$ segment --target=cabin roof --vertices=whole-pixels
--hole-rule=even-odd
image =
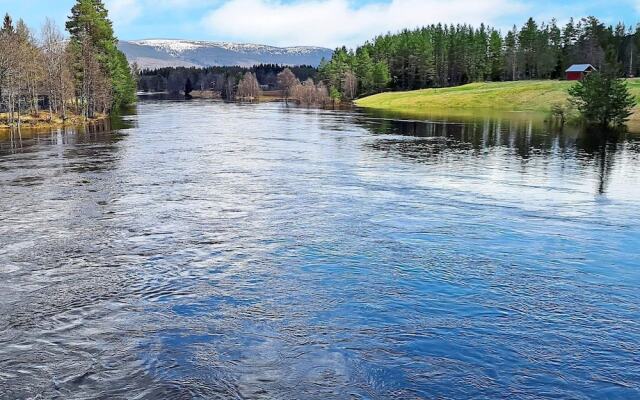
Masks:
[[[595,66],[594,68],[591,64],[574,64],[565,71],[566,72],[585,72],[591,70],[595,70]]]

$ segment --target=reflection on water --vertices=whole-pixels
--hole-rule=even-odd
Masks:
[[[26,149],[27,150],[32,146],[51,144],[62,145],[89,143],[102,140],[113,141],[117,141],[118,137],[112,133],[124,129],[133,128],[132,119],[135,115],[135,110],[129,110],[127,116],[123,117],[119,116],[106,120],[97,121],[81,126],[74,127],[70,126],[52,129],[42,128],[4,128],[0,129],[0,155],[11,153],[21,152]]]
[[[458,119],[431,123],[356,112],[287,108],[283,105],[146,100],[119,126],[0,138],[0,398],[470,398],[635,398],[640,396],[640,290],[640,218],[640,139],[628,134],[602,139],[569,129],[556,131],[543,121],[521,118]]]
[[[584,167],[591,165],[597,170],[598,181],[597,192],[604,195],[608,180],[618,149],[625,153],[636,150],[640,135],[618,132],[605,132],[594,129],[585,129],[573,127],[560,127],[538,115],[523,115],[518,118],[493,117],[489,118],[469,118],[464,122],[454,122],[448,119],[434,123],[418,120],[409,120],[377,113],[370,113],[360,122],[374,133],[382,135],[406,136],[419,139],[409,141],[392,137],[379,140],[372,144],[372,148],[387,152],[396,152],[419,162],[428,162],[433,159],[437,162],[438,158],[460,152],[470,156],[485,158],[489,152],[495,155],[504,151],[510,162],[519,162],[523,168],[532,160],[575,160]]]

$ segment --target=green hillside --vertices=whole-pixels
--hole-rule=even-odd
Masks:
[[[547,81],[530,81],[474,83],[456,87],[436,89],[428,89],[404,92],[391,92],[378,94],[357,100],[356,104],[362,107],[386,111],[410,113],[424,113],[449,109],[458,111],[467,110],[516,111],[532,111],[549,112],[553,104],[566,102],[568,88],[575,82],[545,80]],[[640,101],[640,79],[629,79],[629,88]],[[640,118],[640,112],[636,112],[634,119]]]

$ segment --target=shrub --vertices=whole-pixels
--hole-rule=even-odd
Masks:
[[[636,99],[631,94],[628,89],[625,81],[610,74],[595,72],[588,75],[584,80],[577,83],[569,89],[570,101],[580,112],[583,117],[590,123],[596,123],[604,126],[608,126],[612,125],[617,126],[623,125],[632,113],[632,109],[636,106]]]

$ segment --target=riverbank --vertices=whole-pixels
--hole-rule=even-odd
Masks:
[[[70,115],[65,119],[62,118],[56,115],[52,118],[48,112],[41,112],[35,115],[31,114],[24,114],[20,116],[20,125],[21,129],[53,129],[71,126],[76,126],[99,121],[106,119],[109,116],[105,114],[100,114],[95,117],[88,120],[81,116],[75,115]],[[0,130],[8,130],[12,127],[9,123],[9,115],[6,113],[0,113]],[[17,127],[17,123],[14,123],[13,128]]]
[[[266,90],[261,92],[260,96],[255,100],[262,102],[285,101],[282,90]],[[195,90],[190,93],[190,98],[201,99],[222,99],[221,92],[209,90],[201,91]]]
[[[356,100],[355,104],[361,107],[385,111],[416,114],[451,109],[455,110],[512,111],[550,112],[552,105],[566,103],[568,99],[568,89],[576,82],[564,81],[530,81],[475,83],[451,88],[427,89],[403,92],[393,92],[383,93]],[[629,79],[627,82],[632,93],[640,100],[640,79]],[[631,121],[640,121],[640,107],[636,109]]]

